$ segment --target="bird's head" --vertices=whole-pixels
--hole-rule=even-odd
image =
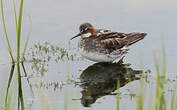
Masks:
[[[71,40],[75,38],[80,36],[83,37],[89,37],[93,35],[96,35],[97,30],[96,29],[96,28],[89,23],[83,23],[85,24],[81,24],[79,28],[80,32],[81,33],[79,33],[75,36],[71,38]]]

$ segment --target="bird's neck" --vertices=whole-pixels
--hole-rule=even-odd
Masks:
[[[97,29],[94,27],[92,27],[91,30],[92,30],[91,33],[92,35],[96,35],[97,33]]]

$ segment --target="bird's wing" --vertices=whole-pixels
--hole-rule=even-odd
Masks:
[[[113,32],[107,32],[102,34],[101,33],[98,37],[97,35],[98,41],[100,41],[101,42],[103,46],[109,50],[114,50],[123,48],[124,46],[128,46],[142,39],[146,36],[146,33],[139,33],[135,32],[127,34],[123,33]]]

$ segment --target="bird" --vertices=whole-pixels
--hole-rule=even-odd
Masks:
[[[110,31],[112,30],[98,29],[95,27],[90,23],[84,23],[79,26],[79,30],[80,32],[75,36],[70,39],[71,40],[80,36],[81,37],[78,43],[78,50],[81,55],[82,56],[87,59],[96,62],[109,62],[116,63],[123,59],[128,52],[130,46],[135,43],[143,39],[144,39],[147,34],[148,33],[140,32],[133,32],[129,33],[115,32]]]

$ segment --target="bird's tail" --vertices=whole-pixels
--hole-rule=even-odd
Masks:
[[[147,34],[148,33],[142,33],[135,32],[127,34],[127,38],[125,38],[125,39],[127,43],[127,45],[131,45],[143,39]]]

